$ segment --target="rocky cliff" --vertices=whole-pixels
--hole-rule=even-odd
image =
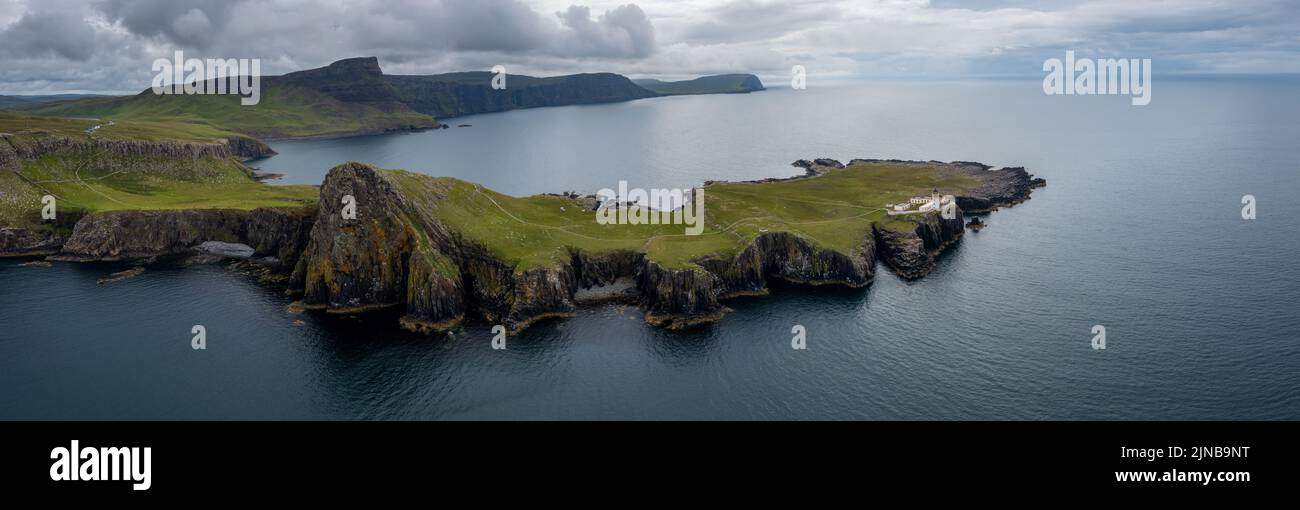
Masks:
[[[314,209],[264,208],[251,211],[226,211],[222,209],[193,209],[189,211],[128,211],[96,213],[84,217],[75,224],[72,234],[66,240],[48,233],[17,229],[0,229],[0,255],[51,255],[48,259],[72,262],[113,262],[117,260],[151,259],[160,256],[189,254],[203,242],[218,241],[251,246],[256,255],[265,257],[264,263],[272,265],[281,264],[292,267],[307,241],[315,215]],[[8,241],[18,235],[36,235],[30,239],[19,239],[16,244]]]
[[[119,157],[134,156],[149,156],[190,159],[207,157],[228,158],[237,156],[234,147],[242,151],[257,152],[256,145],[250,138],[235,142],[189,143],[162,141],[145,141],[87,138],[72,138],[60,136],[22,137],[0,133],[0,159],[19,160],[32,160],[51,155],[93,152]]]
[[[897,274],[906,279],[917,279],[923,277],[933,269],[936,257],[947,247],[958,240],[964,234],[964,216],[959,207],[952,219],[945,219],[935,214],[928,215],[916,222],[913,230],[895,230],[873,225],[873,232],[878,248],[879,257]]]
[[[636,84],[661,95],[704,94],[735,93],[746,93],[765,90],[761,81],[757,76],[750,74],[727,74],[721,75],[706,76],[684,81],[667,82],[654,79],[633,80]]]
[[[66,207],[60,209],[59,222],[18,221],[14,218],[0,218],[4,233],[0,235],[0,257],[43,255],[57,255],[70,260],[113,260],[171,253],[202,236],[212,236],[208,240],[242,239],[243,225],[230,226],[243,220],[247,213],[235,211],[185,211],[99,214],[85,217],[84,212]],[[0,134],[0,171],[13,172],[17,180],[13,184],[35,190],[41,187],[19,173],[23,162],[48,157],[81,157],[87,154],[101,156],[108,166],[115,167],[120,159],[138,156],[181,162],[206,158],[219,159],[244,159],[274,153],[269,147],[255,139],[240,137],[209,143],[192,143],[67,137],[50,135],[32,136]],[[293,246],[281,249],[265,237],[257,241],[282,258],[295,259],[303,247]],[[181,165],[172,171],[167,164],[147,165],[151,172],[173,171],[183,178],[192,178],[190,166]],[[300,213],[275,214],[260,211],[253,220],[294,217]],[[273,232],[275,228],[295,228],[290,225],[277,225],[272,228],[256,229],[254,233]],[[17,191],[0,189],[0,198]],[[236,220],[225,217],[231,215],[240,217]]]
[[[796,234],[781,232],[761,234],[734,257],[706,257],[687,269],[665,267],[637,252],[615,251],[594,253],[572,250],[568,258],[549,266],[520,269],[500,261],[486,250],[439,222],[435,213],[442,189],[402,190],[383,172],[364,164],[350,163],[331,170],[321,190],[321,216],[312,229],[311,240],[290,282],[302,291],[304,305],[344,314],[373,308],[406,306],[402,323],[413,330],[439,330],[455,325],[468,312],[475,312],[515,333],[538,319],[575,314],[580,290],[609,286],[622,279],[632,279],[649,322],[674,329],[716,320],[728,311],[721,301],[734,296],[764,294],[770,278],[815,285],[829,284],[856,287],[868,286],[874,275],[877,238],[869,232],[849,255],[825,248]],[[917,229],[918,242],[937,250],[956,235],[947,223],[929,229]],[[352,196],[357,204],[356,219],[342,218],[343,196]],[[404,193],[416,192],[428,201],[409,200]]]
[[[677,266],[665,265],[636,250],[589,251],[573,248],[551,262],[520,267],[506,262],[441,219],[439,211],[453,191],[448,181],[429,178],[406,178],[356,162],[332,168],[320,189],[319,210],[291,209],[156,211],[93,214],[80,219],[55,258],[67,260],[117,260],[187,253],[206,241],[247,244],[259,256],[274,257],[293,270],[288,284],[304,307],[348,314],[381,308],[400,308],[403,328],[434,333],[456,327],[468,314],[477,314],[515,334],[540,319],[575,315],[584,295],[636,299],[650,324],[679,329],[717,320],[730,311],[722,302],[737,296],[766,294],[772,278],[808,285],[869,286],[879,259],[903,278],[919,278],[931,271],[939,254],[964,234],[964,216],[960,208],[951,220],[934,213],[873,224],[852,249],[832,250],[799,233],[762,231],[732,255],[706,255]],[[971,175],[977,184],[957,202],[989,209],[1025,200],[1032,188],[1042,183],[1020,168],[996,170],[972,163],[939,164],[946,170]],[[838,161],[824,159],[806,163],[806,179],[821,176],[827,168],[844,168]],[[0,248],[21,234],[0,230]],[[52,250],[48,238],[27,243]],[[933,166],[937,163],[901,163]]]
[[[69,237],[50,258],[55,260],[76,261],[112,261],[140,259],[191,253],[196,246],[209,241],[246,244],[254,249],[257,256],[277,258],[266,262],[293,264],[306,242],[315,213],[309,209],[278,209],[228,210],[130,211],[90,214],[78,221]]]
[[[486,72],[466,72],[428,76],[386,76],[387,81],[403,103],[418,112],[442,118],[526,108],[626,101],[657,96],[652,92],[637,85],[625,76],[609,73],[582,74],[549,78],[539,78],[517,75],[506,75],[506,87],[503,91],[492,88],[494,74]]]
[[[246,215],[240,211],[208,210],[112,212],[89,215],[78,222],[71,235],[55,259],[75,261],[111,261],[147,258],[178,253],[204,241],[240,242]]]
[[[231,153],[235,156],[245,161],[258,158],[267,157],[277,154],[274,150],[269,147],[266,143],[251,137],[238,136],[226,139],[225,141]]]
[[[234,136],[209,143],[187,143],[167,141],[144,141],[91,138],[72,138],[61,136],[21,137],[9,134],[0,134],[0,168],[5,168],[22,160],[31,160],[50,155],[78,153],[89,151],[101,152],[113,156],[151,156],[189,159],[206,157],[225,158],[235,157],[244,160],[259,158],[277,154],[266,143],[250,137]]]
[[[19,228],[0,228],[0,257],[19,257],[52,255],[58,252],[66,239],[54,231],[34,230]]]

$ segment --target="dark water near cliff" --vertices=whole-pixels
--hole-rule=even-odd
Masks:
[[[1051,183],[1027,203],[989,216],[990,228],[966,236],[929,277],[909,284],[882,270],[873,288],[856,291],[777,286],[772,297],[734,300],[735,313],[717,325],[682,334],[644,326],[636,310],[609,306],[584,309],[578,318],[545,322],[510,340],[508,351],[491,351],[489,325],[474,322],[450,339],[400,333],[387,315],[351,319],[286,313],[288,299],[248,278],[215,267],[152,269],[139,278],[104,286],[94,283],[113,266],[57,264],[47,269],[13,267],[15,261],[0,261],[0,418],[228,418],[425,419],[429,418],[1230,419],[1300,419],[1300,228],[1300,175],[1300,81],[1231,79],[1156,82],[1151,106],[1131,107],[1123,97],[1044,97],[1037,82],[883,82],[803,91],[775,90],[744,96],[680,97],[619,104],[530,110],[451,120],[475,126],[423,133],[273,144],[281,154],[257,165],[289,175],[287,182],[317,183],[330,166],[348,159],[460,177],[515,194],[614,187],[621,178],[641,187],[688,186],[709,179],[792,175],[791,160],[816,156],[962,160],[1025,166]],[[190,350],[190,327],[207,326],[209,350]],[[808,350],[790,349],[790,329],[799,323],[808,330]],[[1240,219],[1243,194],[1258,197],[1258,220]],[[1092,351],[1090,328],[1106,325],[1108,349]]]

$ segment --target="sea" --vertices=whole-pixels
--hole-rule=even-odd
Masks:
[[[0,420],[248,420],[1300,420],[1300,78],[1249,77],[1156,78],[1148,106],[1134,106],[1123,96],[1047,96],[1038,80],[859,81],[795,90],[780,86],[749,94],[669,97],[610,104],[542,108],[446,119],[450,129],[341,138],[273,142],[278,155],[250,163],[290,184],[318,184],[331,167],[347,160],[465,179],[514,195],[616,188],[620,180],[641,188],[689,187],[708,181],[784,177],[801,173],[790,162],[818,157],[977,161],[998,167],[1020,165],[1049,182],[1026,202],[994,213],[940,258],[932,275],[906,282],[881,266],[872,287],[854,290],[775,283],[770,296],[730,300],[733,312],[717,324],[676,332],[648,326],[635,306],[584,306],[575,318],[541,321],[494,351],[490,324],[473,319],[449,336],[403,332],[393,311],[348,317],[290,311],[282,290],[221,266],[156,266],[133,279],[98,286],[96,280],[123,265],[55,263],[52,268],[18,267],[23,260],[0,260]],[[206,330],[206,350],[191,348],[196,324]],[[791,348],[797,326],[804,330],[806,349]]]

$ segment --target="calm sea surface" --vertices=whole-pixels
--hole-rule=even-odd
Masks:
[[[869,290],[842,290],[776,285],[771,296],[730,301],[735,312],[716,325],[680,334],[647,327],[634,307],[602,306],[583,309],[577,318],[544,322],[511,339],[507,351],[492,351],[490,325],[474,321],[449,338],[404,333],[390,314],[352,318],[288,314],[282,293],[220,267],[152,268],[139,278],[102,286],[94,280],[121,266],[58,264],[51,268],[19,268],[16,260],[0,260],[0,419],[22,419],[1300,419],[1300,106],[1300,81],[1288,79],[1157,80],[1150,107],[1132,107],[1126,98],[1044,96],[1037,81],[880,82],[738,95],[661,98],[617,104],[527,110],[448,120],[471,127],[415,133],[272,144],[281,154],[253,164],[286,175],[285,183],[319,183],[330,166],[350,160],[472,180],[511,194],[614,188],[620,179],[643,188],[693,186],[706,180],[793,176],[792,160],[811,157],[973,160],[999,166],[1024,166],[1050,182],[1027,203],[990,215],[990,228],[969,234],[921,281],[904,282],[882,269]],[[190,328],[197,323],[208,328],[208,350],[190,350]],[[806,327],[808,350],[792,351],[789,332],[796,323]],[[1258,220],[1241,219],[1242,196],[1257,197]],[[1093,325],[1107,327],[1107,350],[1090,348]]]

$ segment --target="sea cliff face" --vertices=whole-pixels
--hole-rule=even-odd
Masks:
[[[0,257],[19,257],[53,255],[58,252],[66,239],[53,231],[41,231],[19,228],[0,228]]]
[[[267,157],[277,154],[270,146],[260,140],[249,137],[240,136],[226,139],[225,142],[229,149],[231,154],[245,161],[258,158]]]
[[[116,212],[89,215],[78,222],[56,260],[83,261],[114,261],[153,257],[178,253],[205,241],[239,242],[246,215],[236,211],[223,211],[189,210],[183,211]]]
[[[20,160],[32,160],[51,155],[93,152],[119,157],[132,156],[149,156],[180,159],[241,157],[247,159],[275,153],[268,146],[254,139],[241,137],[207,143],[188,143],[165,141],[144,141],[90,138],[78,139],[60,136],[47,136],[36,138],[22,138],[5,134],[0,137],[0,166]]]
[[[656,94],[637,85],[624,76],[608,73],[583,74],[543,79],[521,76],[507,77],[507,89],[497,90],[490,87],[494,74],[482,72],[429,76],[386,76],[387,81],[404,104],[416,111],[443,118],[524,108],[626,101],[652,97]]]
[[[914,231],[899,231],[873,226],[873,232],[879,251],[879,257],[899,276],[909,280],[923,277],[933,269],[937,256],[951,244],[960,239],[964,232],[964,216],[959,207],[952,219],[945,219],[937,215],[930,215],[917,222]]]
[[[406,314],[401,321],[406,328],[422,331],[439,331],[455,326],[470,309],[514,332],[543,317],[571,315],[577,311],[573,296],[579,281],[574,267],[568,264],[518,271],[496,259],[485,249],[451,232],[435,218],[436,198],[431,201],[410,201],[385,174],[365,164],[350,163],[332,169],[322,186],[320,215],[312,230],[310,240],[290,282],[293,289],[301,289],[303,305],[336,313],[352,313],[371,309],[404,306]],[[346,196],[356,205],[355,218],[342,215]],[[441,189],[423,190],[436,195]]]
[[[729,310],[719,302],[728,298],[768,294],[768,279],[777,278],[795,283],[814,285],[839,285],[856,288],[869,285],[874,277],[874,267],[876,258],[875,241],[872,236],[865,236],[860,244],[850,255],[823,248],[800,236],[785,232],[763,233],[733,258],[710,257],[697,261],[699,268],[667,269],[654,262],[645,263],[640,270],[640,287],[649,322],[671,328],[680,328],[715,320]]]
[[[315,215],[311,209],[268,209],[248,211],[227,210],[127,211],[102,213],[87,215],[77,222],[69,238],[59,246],[50,259],[81,262],[134,260],[191,253],[196,246],[209,241],[245,244],[253,248],[256,255],[276,258],[267,262],[273,264],[293,264],[307,241],[307,235]]]
[[[242,211],[194,210],[142,212],[111,212],[87,215],[84,210],[61,207],[57,222],[35,221],[0,222],[0,257],[51,255],[67,260],[121,260],[179,253],[202,241],[247,242],[264,253],[292,264],[303,249],[307,231],[314,220],[314,210],[298,209]],[[120,163],[120,158],[145,157],[162,162],[182,162],[207,158],[218,160],[255,157],[275,153],[269,147],[255,139],[240,137],[206,143],[187,143],[167,141],[144,141],[56,136],[21,136],[0,133],[0,171],[16,173],[21,182],[31,183],[19,173],[24,162],[48,157],[73,158],[95,153],[105,166],[121,171],[136,171],[138,167]],[[167,170],[182,178],[192,178],[190,167],[178,164],[177,169]],[[165,164],[149,164],[150,171],[163,171]],[[286,238],[302,238],[297,244]]]
[[[343,313],[401,305],[406,301],[411,259],[418,245],[416,223],[407,217],[406,201],[396,190],[393,184],[368,167],[350,163],[334,168],[327,176],[321,188],[320,214],[311,231],[309,242],[291,280],[291,285],[303,291],[302,301],[310,306]],[[355,203],[355,218],[343,216],[344,208]],[[421,264],[420,270],[432,270],[426,260],[418,260]]]

